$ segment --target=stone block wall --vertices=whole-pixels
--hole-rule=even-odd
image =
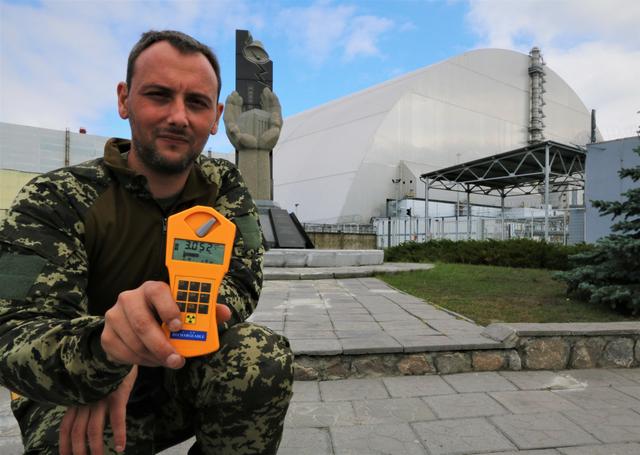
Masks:
[[[520,370],[521,366],[520,358],[514,349],[496,350],[448,351],[442,352],[402,353],[354,355],[310,356],[306,355],[296,356],[294,366],[295,380],[331,380],[340,379],[391,376],[459,373],[477,371]]]
[[[499,349],[459,349],[455,351],[353,355],[334,355],[322,356],[300,355],[295,358],[295,380],[324,380],[401,375],[449,374],[453,373],[510,370],[552,370],[598,368],[625,368],[640,367],[640,323],[584,324],[495,324],[486,328],[483,335],[501,343]]]
[[[640,344],[639,337],[629,336],[556,336],[552,337],[524,337],[518,341],[518,350],[522,360],[523,368],[532,370],[543,369],[615,368],[627,368],[640,366]]]
[[[310,238],[317,249],[376,249],[376,234],[370,234],[346,233],[338,232],[308,232],[307,234]]]

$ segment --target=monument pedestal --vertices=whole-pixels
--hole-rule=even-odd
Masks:
[[[271,249],[265,255],[264,267],[271,267],[297,268],[306,267],[351,267],[379,265],[383,264],[384,254],[382,250],[321,250],[315,249],[311,250],[307,249]]]
[[[293,248],[295,249],[314,248],[313,243],[306,233],[295,215],[281,208],[273,200],[257,200],[256,203],[258,209],[260,221],[268,248]]]

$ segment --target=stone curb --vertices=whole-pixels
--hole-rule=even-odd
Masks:
[[[295,379],[300,380],[326,380],[384,376],[437,374],[509,370],[551,370],[605,368],[632,368],[640,366],[640,322],[620,322],[612,323],[491,324],[481,333],[488,341],[476,340],[458,343],[448,343],[372,351],[363,349],[338,354],[334,352],[308,352],[304,350],[296,352],[295,367]]]
[[[273,249],[265,252],[265,267],[272,267],[284,268],[293,267],[334,267],[357,266],[382,265],[384,257],[384,250],[332,250],[310,249]]]
[[[434,264],[414,263],[386,263],[381,265],[371,266],[319,267],[265,267],[264,272],[264,280],[306,280],[337,279],[370,277],[382,273],[397,273],[420,270],[428,270],[434,267]]]
[[[483,335],[503,343],[516,350],[521,359],[523,368],[532,370],[549,369],[556,370],[568,368],[627,368],[640,366],[640,322],[614,322],[610,323],[528,323],[492,324],[483,331]]]
[[[497,341],[506,342],[518,337],[528,336],[539,337],[562,336],[589,336],[618,335],[640,335],[640,322],[611,322],[607,323],[498,323],[490,324],[482,334]]]

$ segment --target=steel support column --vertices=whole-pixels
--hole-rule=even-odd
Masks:
[[[504,214],[505,208],[504,204],[505,202],[505,195],[503,190],[501,193],[501,240],[505,240],[505,212]]]
[[[429,178],[424,179],[425,187],[425,242],[430,240],[430,234],[429,211]]]
[[[455,214],[455,240],[458,241],[459,239],[459,208],[460,204],[459,199],[459,193],[460,192],[456,191],[456,195]]]
[[[550,145],[546,144],[545,149],[545,157],[544,180],[544,214],[545,212],[544,221],[544,237],[546,242],[549,242],[549,212],[548,208],[549,202],[549,189],[550,169],[550,165],[549,146]]]
[[[471,193],[469,187],[467,187],[467,239],[470,240],[471,238],[471,214],[470,195]]]

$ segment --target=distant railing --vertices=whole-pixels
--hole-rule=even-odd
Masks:
[[[353,224],[331,224],[309,223],[304,223],[303,226],[307,233],[339,233],[362,234],[376,234],[376,230],[373,225]]]
[[[398,245],[409,241],[422,242],[434,239],[464,240],[469,239],[481,240],[492,239],[498,240],[516,238],[529,238],[539,240],[545,239],[545,223],[543,218],[517,219],[505,219],[503,228],[501,218],[472,216],[468,227],[466,217],[461,217],[457,220],[453,217],[432,217],[429,221],[429,233],[425,236],[425,219],[416,217],[390,218],[373,218],[373,224],[376,229],[376,248],[385,248]],[[568,217],[558,216],[548,217],[548,233],[550,242],[563,243],[575,243],[584,241],[584,233],[570,232]],[[575,217],[584,217],[584,212],[574,213]]]

